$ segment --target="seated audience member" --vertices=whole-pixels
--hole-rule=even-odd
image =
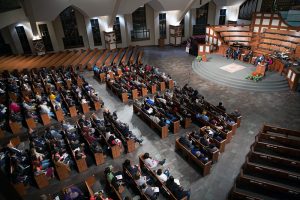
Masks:
[[[106,168],[105,168],[104,172],[107,182],[117,189],[120,188],[118,187],[124,184],[123,179],[123,175],[121,171],[112,172],[113,168],[114,167],[110,166]]]
[[[143,186],[141,185],[146,184],[151,180],[148,180],[147,176],[145,176],[141,175],[138,171],[134,176],[135,183],[139,186]]]
[[[226,58],[229,59],[231,57],[232,53],[232,48],[230,47],[229,46],[225,53],[226,54]]]
[[[202,114],[197,113],[196,116],[197,119],[201,119],[205,121],[209,121],[209,117],[206,115],[206,111],[203,111]]]
[[[146,97],[145,102],[146,103],[148,103],[150,105],[155,105],[154,101],[148,97]]]
[[[159,194],[159,188],[157,187],[153,187],[149,185],[145,184],[144,184],[142,185],[141,186],[142,192],[150,197],[151,200],[154,200],[158,198]]]
[[[105,198],[104,191],[101,190],[101,191],[95,193],[93,197],[92,195],[90,198],[90,200],[114,200],[112,198],[106,197]]]
[[[215,146],[216,145],[212,143],[210,138],[209,138],[207,134],[204,135],[204,136],[200,138],[200,143],[207,147],[208,147],[211,152],[217,151],[219,149]]]
[[[189,149],[195,148],[194,147],[194,145],[193,145],[191,140],[190,139],[186,134],[185,136],[181,136],[179,139],[179,142],[184,146]]]
[[[14,113],[18,113],[22,110],[21,109],[20,105],[15,102],[11,102],[9,106],[10,111],[12,111]]]
[[[217,131],[213,130],[210,126],[206,126],[204,131],[209,135],[207,136],[215,139],[220,142],[223,140],[222,138]]]
[[[64,200],[79,200],[85,198],[83,192],[76,186],[72,186],[68,188],[67,188],[64,193],[65,193]]]
[[[265,61],[266,71],[268,71],[269,66],[273,64],[273,62],[272,58],[268,57],[268,59],[267,57]]]
[[[216,106],[216,107],[225,112],[226,112],[226,110],[222,103],[223,102],[219,102],[218,106]]]
[[[170,177],[170,173],[169,169],[167,169],[163,171],[161,170],[163,169],[158,169],[156,172],[157,176],[161,182],[166,182],[169,177]]]
[[[237,110],[235,110],[230,114],[235,117],[240,117],[241,115],[241,113]]]
[[[238,59],[238,58],[241,53],[239,46],[236,51],[235,49],[234,53],[233,51],[233,56],[234,60]]]
[[[127,158],[123,164],[123,167],[127,169],[132,176],[141,171],[139,166],[137,165],[132,165],[130,160],[128,159]]]
[[[191,198],[190,197],[190,191],[185,190],[179,185],[174,181],[174,177],[172,176],[170,176],[168,180],[166,182],[166,186],[172,193],[177,199],[181,199],[187,196],[187,199]]]
[[[147,166],[152,169],[153,168],[155,168],[159,165],[164,165],[164,164],[166,160],[167,159],[164,159],[161,161],[156,160],[151,157],[150,157],[149,153],[145,153],[143,156],[144,161]]]
[[[49,106],[47,106],[47,102],[45,102],[39,105],[41,114],[46,114],[50,117],[54,117],[54,114],[51,110]]]
[[[259,56],[258,56],[255,61],[255,66],[259,65],[258,64],[258,63],[262,63],[265,59],[265,58],[263,54]]]
[[[249,62],[250,60],[253,56],[253,52],[251,49],[243,58],[244,63],[245,62]]]

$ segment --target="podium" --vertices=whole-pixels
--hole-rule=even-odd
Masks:
[[[207,54],[211,53],[213,49],[213,45],[211,44],[199,44],[198,47],[198,56],[200,55]]]

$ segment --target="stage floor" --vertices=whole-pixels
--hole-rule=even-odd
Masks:
[[[255,81],[244,79],[254,71],[256,67],[251,64],[245,63],[238,60],[228,59],[220,55],[216,54],[207,54],[208,62],[199,62],[195,60],[193,61],[192,66],[193,70],[202,77],[206,79],[214,82],[219,84],[240,89],[244,89],[248,90],[265,92],[270,91],[284,91],[289,90],[288,83],[285,76],[281,76],[278,72],[271,72],[267,71],[265,77],[261,81],[253,82]]]

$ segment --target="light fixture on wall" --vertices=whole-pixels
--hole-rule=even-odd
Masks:
[[[33,35],[33,38],[31,39],[36,40],[40,40],[42,38],[38,35]]]

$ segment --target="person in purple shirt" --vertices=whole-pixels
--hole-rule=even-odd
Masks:
[[[72,186],[68,188],[65,191],[65,193],[64,200],[77,200],[82,199],[80,198],[84,196],[84,195],[82,191],[76,186]]]

